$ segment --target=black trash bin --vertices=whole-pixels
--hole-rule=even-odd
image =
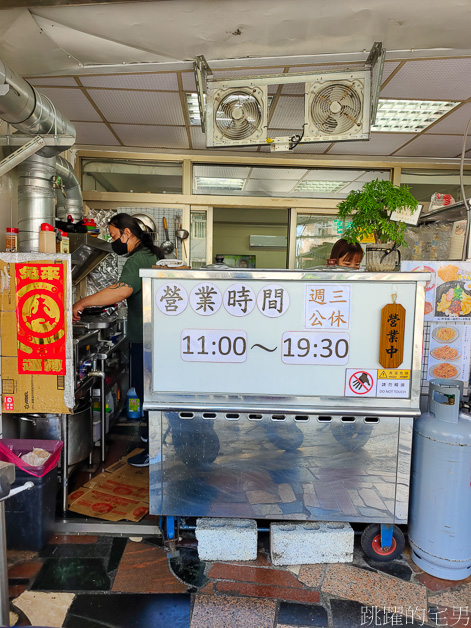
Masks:
[[[5,503],[6,536],[8,549],[39,551],[46,545],[53,532],[56,508],[58,476],[57,466],[63,442],[48,440],[1,439],[0,444],[0,459],[15,463],[15,471],[16,477],[12,488],[19,487],[29,481],[33,482],[34,486],[7,499]],[[42,467],[32,467],[25,465],[19,456],[33,449],[33,447],[44,449],[51,454],[49,458]]]

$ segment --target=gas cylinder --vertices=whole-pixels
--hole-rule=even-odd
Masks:
[[[462,381],[434,379],[430,383],[428,412],[423,413],[414,423],[411,492],[408,533],[412,559],[425,572],[441,579],[462,580],[471,575],[471,536],[470,532],[471,510],[471,415],[459,410],[463,389]]]

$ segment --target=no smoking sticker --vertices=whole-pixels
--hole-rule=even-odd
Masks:
[[[345,396],[358,397],[376,397],[377,379],[377,371],[357,368],[358,369],[346,369]]]

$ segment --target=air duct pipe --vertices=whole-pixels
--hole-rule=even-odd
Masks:
[[[18,166],[19,179],[18,184],[18,214],[19,240],[19,251],[24,252],[38,251],[40,225],[45,222],[54,225],[55,215],[55,190],[52,183],[55,175],[56,165],[56,157],[49,158],[33,155]]]
[[[56,174],[61,177],[63,186],[63,192],[60,188],[56,190],[57,205],[56,208],[56,215],[59,220],[66,221],[68,214],[72,216],[75,223],[83,217],[83,198],[79,180],[70,162],[59,155],[56,159]]]
[[[76,133],[75,129],[71,122],[60,113],[46,96],[40,93],[26,81],[0,61],[0,117],[22,133],[29,134],[44,134],[73,136],[70,146],[47,146],[39,150],[37,154],[44,157],[52,157],[69,148],[74,144]]]
[[[30,135],[42,134],[46,135],[71,136],[70,145],[54,146],[45,146],[19,166],[18,210],[19,236],[19,251],[38,251],[39,226],[43,221],[54,225],[55,213],[55,190],[53,183],[56,172],[56,155],[74,145],[76,132],[72,123],[59,112],[50,100],[0,61],[0,117],[22,133]],[[82,214],[82,198],[78,181],[69,163],[65,159],[58,157],[59,174],[64,182],[64,190],[68,197],[64,202],[60,201],[59,208],[79,219]]]

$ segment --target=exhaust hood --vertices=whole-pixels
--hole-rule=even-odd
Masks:
[[[108,254],[112,252],[111,245],[103,240],[93,236],[82,233],[69,233],[70,249],[72,264],[72,282],[74,285],[78,283],[105,258]]]

